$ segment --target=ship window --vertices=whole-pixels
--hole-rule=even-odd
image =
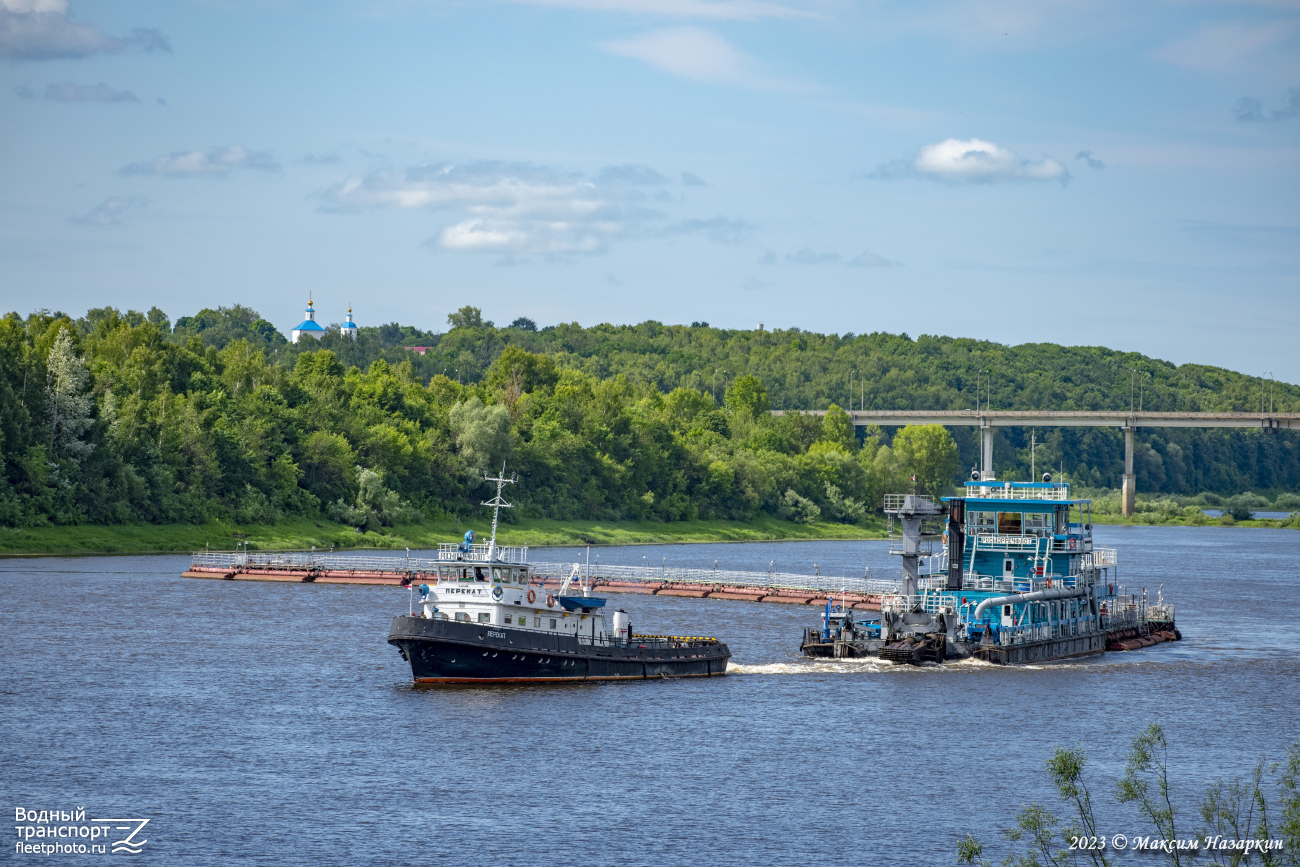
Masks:
[[[456,612],[455,617],[456,621],[468,622],[469,618],[468,613],[464,612]]]
[[[557,629],[557,622],[555,618],[551,618],[549,622],[549,629]]]
[[[518,619],[518,625],[522,626],[526,625],[526,617],[520,616]]]
[[[494,582],[509,581],[509,570],[498,567],[492,567],[492,579]]]
[[[480,612],[478,615],[478,622],[483,623],[490,623],[490,613],[486,612]]]
[[[984,512],[974,511],[969,513],[967,525],[969,532],[978,534],[991,532],[994,528],[996,523],[996,513],[992,512]]]
[[[541,628],[541,617],[534,617],[534,628]]]
[[[1022,531],[1022,513],[1016,512],[999,512],[997,515],[997,530],[999,535],[1020,535]]]

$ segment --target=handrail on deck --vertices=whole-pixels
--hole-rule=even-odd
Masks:
[[[826,594],[847,593],[870,595],[897,592],[899,582],[877,579],[785,573],[604,565],[593,565],[581,570],[588,579],[624,580],[648,583],[751,587],[757,589],[807,591]],[[308,552],[195,552],[192,565],[199,568],[300,570],[305,571],[379,571],[396,574],[428,574],[458,563],[481,568],[497,565],[525,565],[508,561],[451,560],[390,556],[361,556]],[[531,574],[539,578],[564,578],[571,575],[575,563],[532,563]]]

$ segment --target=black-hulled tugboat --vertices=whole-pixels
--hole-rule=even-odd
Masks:
[[[491,540],[476,544],[471,530],[462,543],[439,545],[437,581],[418,585],[418,601],[413,599],[410,615],[395,617],[388,640],[410,664],[415,683],[496,683],[546,681],[624,680],[669,677],[725,675],[730,652],[726,644],[711,638],[636,634],[625,611],[614,611],[610,625],[605,622],[605,599],[591,596],[585,582],[577,581],[578,567],[558,589],[550,592],[530,575],[526,547],[495,545],[498,509],[511,506],[500,498],[503,484],[515,481],[501,476],[489,480],[497,483],[497,497],[484,504],[494,508]]]

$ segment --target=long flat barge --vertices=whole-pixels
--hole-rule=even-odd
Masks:
[[[881,596],[893,591],[893,583],[779,573],[725,572],[706,570],[643,570],[622,566],[593,566],[582,574],[588,586],[608,592],[822,606],[832,597],[837,603],[857,610],[880,611]],[[183,577],[202,579],[357,585],[408,586],[437,581],[448,567],[445,561],[397,557],[370,557],[308,552],[197,552]],[[552,588],[561,584],[575,564],[537,563],[532,566],[534,582]]]

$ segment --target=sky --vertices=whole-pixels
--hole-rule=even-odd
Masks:
[[[340,322],[350,304],[360,326],[395,321],[441,332],[449,312],[469,303],[500,325],[528,316],[540,325],[704,321],[719,327],[950,335],[1006,342],[1098,345],[1300,383],[1300,8],[1297,0],[843,2],[829,0],[0,0],[0,309],[163,308],[173,319],[207,307],[247,304],[288,333],[312,295],[322,322]]]

